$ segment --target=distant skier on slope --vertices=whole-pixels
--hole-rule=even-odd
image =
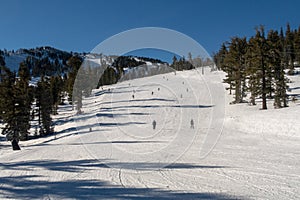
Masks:
[[[153,127],[153,130],[155,130],[156,126],[156,121],[154,119],[152,123]]]
[[[193,129],[194,129],[194,123],[193,119],[191,119],[190,124],[191,125],[190,128]]]

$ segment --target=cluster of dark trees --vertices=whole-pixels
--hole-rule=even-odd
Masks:
[[[149,58],[145,57],[122,56],[121,56],[118,56],[114,61],[111,66],[107,66],[100,79],[98,84],[98,88],[101,86],[105,85],[109,85],[117,83],[124,73],[124,68],[134,68],[140,66],[146,65],[146,61],[150,62],[154,64],[157,63],[162,64],[166,64],[166,63],[158,59]]]
[[[233,37],[230,41],[223,44],[218,52],[214,56],[214,60],[218,68],[226,72],[226,77],[223,81],[229,85],[228,89],[230,93],[234,95],[234,101],[231,103],[241,103],[245,102],[245,97],[250,93],[250,103],[255,106],[256,102],[256,98],[262,98],[262,109],[267,109],[267,99],[274,99],[274,107],[277,108],[288,107],[288,97],[287,92],[288,88],[287,84],[289,80],[285,77],[287,72],[290,76],[294,74],[295,65],[298,65],[300,60],[300,26],[298,30],[293,30],[292,31],[288,23],[285,33],[281,27],[280,31],[270,29],[266,35],[263,25],[256,29],[256,34],[248,39],[245,37]]]
[[[17,143],[21,140],[28,140],[30,135],[30,128],[35,128],[34,137],[45,136],[53,133],[54,129],[52,121],[51,114],[56,115],[57,111],[59,105],[64,103],[64,97],[67,93],[72,94],[72,83],[76,79],[76,67],[79,68],[81,64],[82,59],[78,60],[80,61],[76,66],[73,60],[79,59],[79,57],[72,57],[68,60],[70,65],[69,68],[71,69],[75,68],[75,70],[71,70],[67,75],[63,76],[59,75],[55,76],[46,76],[42,75],[36,85],[30,84],[31,77],[30,69],[26,62],[20,63],[18,72],[12,72],[5,66],[5,62],[2,56],[0,56],[0,120],[5,126],[2,130],[2,134],[6,135],[7,140],[11,141],[14,150],[20,149]]]
[[[124,73],[124,68],[128,68],[131,69],[140,66],[146,65],[147,61],[152,63],[153,64],[163,64],[167,65],[167,63],[162,61],[158,59],[149,58],[145,57],[121,56],[119,56],[119,57],[115,59],[111,66],[107,66],[100,79],[98,83],[97,88],[104,85],[109,85],[117,83]],[[178,59],[174,55],[173,62],[170,66],[172,68],[179,71],[186,70],[190,70],[195,68],[194,66],[183,57]],[[97,72],[93,72],[93,74],[97,74]]]
[[[118,72],[117,70],[116,70],[112,67],[108,66],[105,70],[99,81],[97,88],[99,88],[101,86],[105,85],[109,85],[117,83],[120,78],[121,78],[121,74],[124,73],[122,68],[119,68]]]
[[[172,68],[176,70],[176,71],[189,70],[194,69],[195,67],[192,63],[192,61],[188,61],[183,57],[182,57],[178,59],[177,58],[175,55],[173,58],[173,61],[171,65],[169,66]]]
[[[0,53],[0,66],[4,66],[5,64],[5,59],[4,58],[2,54],[1,56],[1,50]]]
[[[125,67],[131,68],[139,66],[146,64],[147,61],[153,63],[153,64],[155,63],[166,64],[166,63],[158,59],[150,58],[146,57],[142,57],[124,56],[120,56],[116,58],[112,64],[113,67],[120,68],[127,68]]]

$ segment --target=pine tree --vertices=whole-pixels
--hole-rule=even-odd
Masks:
[[[82,102],[83,94],[84,90],[88,84],[87,84],[89,79],[88,78],[86,75],[86,70],[83,68],[85,67],[82,67],[78,69],[76,78],[74,82],[73,89],[73,98],[72,102],[75,103],[76,107],[75,107],[77,111],[77,114],[81,114],[82,112],[81,110],[82,106]]]
[[[225,43],[223,43],[219,51],[214,57],[214,61],[219,69],[224,70],[222,71],[226,72],[226,77],[223,81],[229,85],[229,87],[225,89],[230,91],[229,92],[230,96],[232,93],[234,83],[233,74],[233,70],[234,70],[232,66],[227,63],[228,58],[228,51]]]
[[[176,56],[174,54],[172,61],[172,65],[171,65],[176,71],[177,69],[177,63],[178,61]]]
[[[18,143],[20,139],[20,137],[18,127],[16,123],[15,104],[14,92],[14,88],[16,77],[15,73],[13,73],[6,67],[2,66],[1,69],[0,95],[1,99],[1,105],[0,103],[1,111],[1,116],[5,125],[4,129],[2,130],[2,134],[6,135],[7,140],[11,141],[13,150],[20,150]]]
[[[267,83],[266,76],[267,78],[268,56],[269,49],[265,36],[264,27],[260,25],[260,28],[256,30],[256,34],[253,40],[253,44],[251,50],[253,65],[258,71],[258,76],[261,80],[261,88],[260,92],[262,99],[262,109],[267,109],[267,92],[268,94],[267,87]]]
[[[28,67],[23,63],[21,63],[18,73],[20,78],[16,79],[15,74],[11,72],[8,68],[2,66],[1,79],[1,105],[2,115],[3,121],[6,125],[1,134],[5,134],[8,140],[12,141],[13,150],[18,150],[20,149],[18,145],[19,140],[27,140],[30,127],[30,116],[31,106],[33,98],[32,94],[32,90],[29,86],[30,75]]]
[[[70,104],[73,104],[72,100],[73,98],[73,87],[76,79],[77,73],[82,63],[82,59],[78,56],[72,56],[69,60],[68,58],[67,64],[70,68],[70,72],[68,74],[66,84],[67,85],[66,87],[68,95],[68,100]]]
[[[254,48],[255,46],[255,38],[253,37],[249,38],[248,47],[246,55],[246,74],[248,81],[248,85],[247,89],[250,93],[250,101],[252,105],[256,105],[256,98],[261,92],[260,86],[261,84],[259,76],[258,69],[257,65],[254,64],[256,63],[255,56]]]
[[[215,54],[213,58],[215,63],[219,69],[224,70],[222,71],[226,71],[226,68],[225,61],[224,61],[226,57],[228,52],[225,44],[224,42],[221,46],[220,50]]]
[[[170,67],[174,69],[179,71],[186,70],[190,70],[195,68],[195,67],[191,62],[187,61],[186,61],[185,57],[180,58],[177,62],[177,59],[174,55],[173,60],[173,62]]]
[[[225,57],[225,62],[228,66],[232,66],[233,67],[231,77],[229,77],[229,80],[234,80],[233,85],[233,86],[235,90],[235,99],[233,103],[242,103],[243,101],[243,97],[245,96],[245,92],[246,88],[245,87],[246,73],[245,68],[246,70],[246,60],[245,60],[247,49],[247,43],[246,38],[241,38],[235,37],[233,38],[232,38],[229,46],[229,50],[226,59]]]
[[[30,127],[30,117],[31,107],[33,99],[33,93],[32,89],[29,85],[29,82],[31,78],[30,73],[28,66],[23,63],[21,63],[18,71],[19,79],[17,79],[14,89],[15,107],[15,113],[17,120],[17,125],[20,132],[20,140],[27,140],[28,138],[29,131]]]
[[[285,50],[287,58],[287,63],[286,63],[289,70],[288,74],[293,75],[294,73],[294,62],[295,58],[294,41],[294,35],[292,31],[291,30],[289,23],[287,24],[287,28],[285,36]]]
[[[294,43],[295,55],[295,61],[297,61],[299,67],[300,63],[299,64],[300,60],[300,25],[298,29],[295,33]]]
[[[269,68],[271,68],[274,70],[274,74],[273,72],[272,77],[274,77],[274,81],[276,86],[275,89],[274,107],[277,108],[281,108],[282,106],[281,107],[282,101],[281,103],[280,86],[280,81],[282,77],[282,73],[284,79],[284,73],[281,69],[281,57],[282,47],[280,43],[280,38],[277,31],[270,30],[268,34],[268,36],[267,40],[269,48],[269,59],[268,64],[269,62]]]
[[[38,82],[35,94],[36,100],[36,104],[38,108],[39,129],[39,132],[41,136],[47,135],[52,133],[53,132],[52,123],[52,119],[51,117],[53,101],[51,91],[50,80],[42,76],[40,81]]]
[[[262,109],[267,109],[267,97],[271,98],[275,97],[274,107],[277,108],[286,107],[288,102],[287,87],[288,80],[285,76],[284,69],[293,69],[294,61],[298,61],[296,50],[300,49],[300,35],[297,31],[291,32],[289,26],[286,33],[287,37],[284,36],[282,27],[279,34],[278,31],[270,30],[267,39],[265,36],[264,27],[262,26],[256,29],[256,34],[247,41],[245,38],[232,38],[230,43],[227,43],[228,47],[224,44],[220,48],[219,52],[214,55],[214,60],[219,68],[226,72],[226,76],[224,82],[229,84],[229,89],[235,89],[235,98],[234,103],[238,103],[243,102],[243,97],[246,96],[245,90],[251,93],[250,100],[252,105],[256,105],[256,97],[262,98]],[[293,48],[286,48],[290,43]],[[293,41],[292,43],[288,41]]]
[[[288,63],[287,53],[285,49],[286,49],[285,39],[282,27],[280,30],[279,36],[280,48],[282,52],[281,53],[281,62],[280,75],[281,77],[279,82],[281,90],[280,95],[282,99],[283,105],[283,107],[287,107],[288,105],[288,99],[287,92],[288,86],[287,84],[288,80],[285,76],[284,68],[285,69],[286,69],[288,65],[287,63]],[[275,69],[278,70],[280,69]]]
[[[107,67],[104,72],[100,79],[99,80],[99,86],[114,84],[117,82],[117,74],[115,70],[111,67]]]
[[[50,87],[52,102],[52,110],[54,115],[58,114],[57,113],[58,106],[61,102],[62,94],[61,94],[63,91],[63,81],[61,77],[59,76],[52,76],[50,79]]]
[[[0,66],[5,66],[5,60],[1,54],[0,57]],[[1,70],[0,72],[1,74]]]

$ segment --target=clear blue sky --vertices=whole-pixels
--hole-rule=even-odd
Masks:
[[[262,24],[268,29],[279,29],[282,25],[284,28],[289,21],[292,27],[297,29],[300,24],[300,0],[274,0],[268,1],[260,0],[205,0],[103,0],[0,0],[0,49],[5,49],[33,48],[39,46],[49,45],[63,50],[81,52],[88,52],[94,48],[97,44],[111,36],[118,33],[129,29],[141,27],[161,27],[173,29],[188,35],[197,41],[210,53],[218,50],[221,43],[233,36],[251,36],[254,32],[255,26]]]

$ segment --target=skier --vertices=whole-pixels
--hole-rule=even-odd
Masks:
[[[153,127],[153,130],[155,130],[156,126],[156,121],[154,119],[152,123]]]
[[[132,95],[133,100],[134,99],[134,95]]]
[[[194,129],[194,122],[192,118],[190,123],[191,127],[189,128]]]
[[[153,95],[154,94],[153,90],[151,94]]]

